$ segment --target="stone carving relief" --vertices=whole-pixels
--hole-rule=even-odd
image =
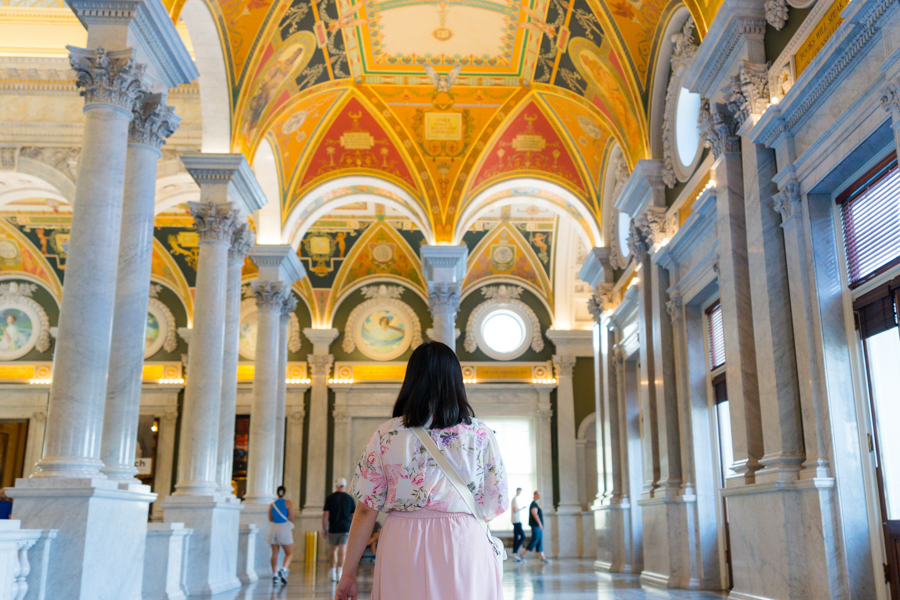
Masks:
[[[51,148],[26,146],[19,149],[18,155],[48,165],[61,173],[74,182],[77,178],[77,174],[80,157],[80,149],[76,148]],[[14,151],[16,149],[8,149]]]
[[[159,94],[148,94],[143,96],[142,100],[133,110],[133,118],[129,127],[129,143],[146,145],[159,150],[165,142],[177,129],[181,118],[174,114],[174,109],[166,104],[164,98]]]
[[[428,301],[429,309],[432,314],[449,312],[456,313],[459,307],[461,287],[459,283],[440,282],[428,284]]]
[[[526,339],[530,339],[530,346],[536,353],[544,350],[544,342],[539,321],[534,311],[526,304],[519,299],[523,289],[516,285],[483,286],[480,290],[485,300],[474,308],[468,319],[465,334],[464,347],[469,352],[473,352],[478,348],[490,356],[491,352],[481,337],[481,330],[484,319],[495,310],[504,308],[517,313],[526,325]]]
[[[299,352],[302,346],[302,341],[299,322],[295,312],[298,302],[298,298],[291,293],[286,296],[282,305],[282,319],[288,319],[288,350],[292,352]]]
[[[0,360],[15,360],[25,355],[34,348],[41,352],[45,352],[50,348],[51,336],[48,316],[42,306],[31,297],[38,288],[36,284],[11,281],[0,283],[0,314],[2,318],[0,327]]]
[[[761,115],[769,105],[768,75],[768,65],[743,61],[739,65],[738,73],[733,77],[731,93],[728,102],[728,107],[733,111],[737,130],[741,127],[751,114]]]
[[[740,138],[736,136],[737,124],[732,114],[723,105],[711,103],[708,99],[703,99],[698,120],[700,131],[700,136],[706,148],[710,149],[715,159],[719,159],[725,152],[740,152]]]
[[[553,355],[553,364],[557,379],[564,377],[572,377],[576,363],[576,357],[568,355]]]
[[[230,244],[233,242],[233,233],[240,223],[239,211],[231,207],[229,203],[218,204],[211,202],[206,203],[192,202],[188,205],[198,233],[200,242],[222,242]]]
[[[766,0],[765,7],[765,13],[767,22],[774,28],[779,31],[784,27],[789,15],[789,10],[786,0]]]
[[[610,226],[610,251],[609,260],[613,268],[618,268],[622,269],[626,267],[628,263],[628,258],[622,256],[619,246],[619,223],[618,212],[613,208]],[[612,197],[612,203],[614,204],[621,194],[630,175],[629,169],[624,157],[621,157],[616,167],[615,178],[615,184]]]
[[[788,181],[780,191],[774,195],[772,199],[774,209],[780,213],[783,223],[788,222],[791,218],[802,215],[802,205],[799,182],[794,181]]]
[[[628,240],[628,244],[631,254],[635,260],[641,263],[649,259],[650,255],[650,250],[652,245],[647,235],[648,231],[644,229],[641,225],[634,221],[632,222]]]
[[[677,295],[673,295],[666,305],[667,311],[674,326],[683,316],[683,302],[681,296]]]
[[[286,298],[290,293],[290,288],[286,286],[280,281],[255,281],[250,283],[249,290],[251,296],[256,300],[256,306],[258,310],[274,310],[281,311]]]
[[[254,242],[254,233],[249,227],[247,223],[239,223],[235,228],[232,234],[232,240],[229,249],[229,260],[238,261],[242,262],[251,249]]]
[[[144,81],[144,65],[136,63],[133,49],[108,51],[101,47],[92,50],[80,48],[70,47],[70,64],[77,77],[76,82],[80,95],[84,97],[87,104],[96,103],[112,104],[131,112],[145,92]]]
[[[677,155],[676,148],[676,115],[678,102],[682,86],[682,82],[686,68],[691,62],[699,47],[693,40],[695,26],[693,18],[688,18],[681,32],[672,35],[673,49],[670,61],[670,75],[666,95],[662,130],[663,152],[663,180],[670,189],[677,183],[676,168]]]
[[[600,324],[605,313],[609,311],[614,310],[617,304],[617,295],[613,289],[615,284],[607,283],[602,283],[597,285],[594,292],[588,301],[588,309],[593,318],[596,323]]]
[[[883,88],[880,100],[885,111],[892,112],[896,110],[900,110],[900,79],[894,78]]]
[[[310,371],[312,377],[323,376],[327,379],[330,373],[334,359],[332,355],[328,354],[321,355],[319,354],[310,354],[307,359]]]
[[[422,343],[422,334],[420,320],[411,307],[399,298],[405,289],[401,286],[376,285],[362,288],[361,293],[367,300],[356,306],[350,314],[345,326],[342,347],[345,352],[352,352],[358,348],[366,356],[375,360],[391,360],[401,355],[411,346],[416,347]]]

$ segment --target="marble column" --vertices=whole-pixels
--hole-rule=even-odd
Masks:
[[[76,84],[85,100],[85,117],[82,154],[76,186],[66,272],[55,353],[54,376],[50,392],[44,449],[38,472],[30,479],[19,479],[8,494],[16,500],[16,517],[26,529],[59,529],[48,569],[48,597],[76,600],[139,600],[148,504],[154,499],[147,486],[109,481],[101,472],[100,454],[110,353],[129,126],[135,105],[144,92],[142,66],[136,64],[132,50],[109,51],[99,48],[92,50],[70,47],[70,62],[77,75]],[[98,590],[97,581],[106,582]]]
[[[553,355],[553,364],[557,381],[557,417],[556,422],[557,436],[559,495],[557,508],[558,526],[560,539],[558,557],[581,557],[577,545],[577,536],[572,528],[578,529],[578,523],[566,523],[565,521],[575,519],[581,512],[578,496],[578,486],[576,469],[570,467],[577,462],[573,379],[576,357],[572,355],[558,355]]]
[[[279,354],[278,361],[278,385],[276,395],[275,442],[274,477],[274,484],[276,488],[284,484],[285,456],[286,449],[285,444],[287,373],[288,347],[290,332],[290,317],[296,309],[298,299],[291,293],[286,298],[281,308],[278,349]]]
[[[303,404],[290,406],[287,412],[285,440],[284,479],[283,484],[286,489],[286,497],[292,500],[295,506],[300,505],[301,473],[303,461],[303,427],[305,416],[305,410]],[[307,387],[303,386],[299,394],[299,401],[303,399]],[[292,386],[291,391],[292,395],[299,392]]]
[[[715,160],[713,167],[717,190],[716,229],[720,251],[717,263],[720,299],[722,309],[726,359],[726,377],[731,416],[734,462],[731,468],[736,474],[728,478],[727,485],[732,486],[753,483],[763,455],[763,444],[754,335],[754,328],[748,255],[741,146],[740,138],[736,134],[736,121],[726,106],[703,101],[699,122],[704,145],[711,150]]]
[[[162,521],[162,515],[161,505],[165,498],[171,493],[173,484],[174,454],[176,436],[177,414],[174,410],[163,413],[159,418],[156,461],[154,485],[157,494],[157,498],[152,507],[152,516],[154,521]]]
[[[160,148],[176,129],[179,119],[161,94],[153,94],[145,97],[135,109],[129,132],[125,179],[124,204],[118,258],[118,270],[111,347],[101,450],[102,472],[113,480],[137,483],[135,461],[151,271],[157,164],[161,155]]]
[[[465,278],[468,250],[466,246],[432,246],[426,245],[421,248],[424,272],[428,290],[428,303],[433,322],[433,329],[429,335],[433,340],[442,342],[455,350],[457,333],[456,326],[456,317],[459,307],[462,282]]]
[[[216,462],[216,478],[219,494],[230,498],[234,497],[232,482],[234,448],[235,412],[237,393],[237,375],[239,359],[238,351],[241,304],[242,271],[246,256],[252,246],[253,240],[253,233],[245,223],[235,228],[228,252],[228,268],[226,281],[225,323],[221,399],[221,405],[219,419],[218,446]]]

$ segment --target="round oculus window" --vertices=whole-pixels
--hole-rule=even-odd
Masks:
[[[499,309],[490,313],[482,322],[482,338],[484,342],[490,349],[499,354],[510,354],[519,350],[526,341],[526,329],[524,321],[517,313],[506,309]]]
[[[701,103],[701,98],[699,94],[693,93],[686,88],[682,87],[679,94],[676,111],[675,128],[676,147],[679,161],[683,167],[688,168],[692,166],[697,156],[700,143],[698,119]]]
[[[618,217],[618,235],[619,253],[623,258],[627,258],[630,254],[630,249],[628,245],[628,241],[630,233],[631,223],[631,217],[627,213],[620,211]]]

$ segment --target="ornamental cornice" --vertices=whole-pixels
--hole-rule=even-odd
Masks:
[[[717,161],[725,152],[740,152],[740,139],[737,135],[737,124],[731,112],[722,104],[712,103],[708,99],[703,99],[698,120],[698,127],[700,131],[700,137],[705,147],[709,149]]]
[[[557,380],[563,377],[572,377],[576,363],[576,357],[569,355],[553,355],[553,364]]]
[[[688,75],[688,87],[695,92],[705,95],[715,92],[714,88],[734,58],[734,54],[746,37],[756,37],[761,39],[765,34],[767,22],[761,11],[759,17],[753,16],[738,17],[729,20],[727,13],[730,7],[725,5],[720,12],[720,20],[726,23],[725,30],[716,35],[713,30],[715,23],[704,39],[704,43],[697,53],[699,60],[693,62]]]
[[[290,292],[289,288],[285,287],[281,281],[254,281],[250,283],[249,292],[256,301],[256,306],[258,311],[276,311],[280,312],[287,296]]]
[[[189,202],[189,208],[201,243],[206,242],[219,242],[231,245],[235,228],[239,226],[239,214],[237,210],[232,208],[231,203],[209,203]]]
[[[67,46],[70,52],[70,64],[77,76],[76,82],[80,95],[84,97],[87,104],[101,103],[118,107],[131,114],[136,104],[146,92],[144,85],[144,66],[136,63],[133,50],[106,51],[102,46],[92,50],[71,46]]]
[[[458,312],[460,300],[461,287],[461,283],[439,282],[428,284],[428,307],[433,316],[440,313],[454,313]]]
[[[181,120],[174,112],[174,108],[166,104],[164,98],[159,94],[148,94],[143,97],[143,101],[133,109],[133,117],[129,129],[129,143],[146,145],[159,150],[170,136],[178,129],[178,125]]]

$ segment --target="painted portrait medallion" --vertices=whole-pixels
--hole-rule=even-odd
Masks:
[[[401,355],[409,348],[412,338],[412,328],[407,315],[392,306],[380,304],[372,307],[357,321],[353,334],[355,344],[365,356],[374,360],[391,360]]]
[[[39,336],[39,321],[38,316],[30,306],[18,304],[7,304],[0,307],[0,361],[9,361],[18,359],[27,354],[35,345]]]

